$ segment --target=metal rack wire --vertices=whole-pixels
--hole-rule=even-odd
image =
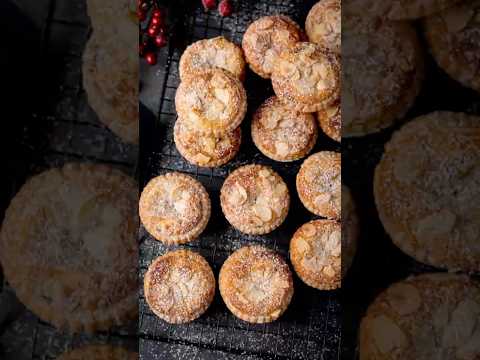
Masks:
[[[260,243],[279,251],[284,257],[288,257],[288,246],[290,238],[298,227],[312,218],[300,203],[295,194],[295,177],[302,161],[286,164],[276,163],[262,156],[251,142],[249,125],[251,114],[265,99],[273,94],[270,83],[251,73],[247,75],[246,86],[249,99],[249,111],[243,126],[243,142],[239,155],[230,163],[220,168],[206,169],[190,165],[178,153],[173,142],[173,126],[176,119],[174,100],[176,89],[179,83],[178,63],[185,46],[196,40],[222,35],[239,44],[247,25],[255,19],[268,14],[286,14],[302,24],[308,11],[315,1],[262,1],[237,1],[235,15],[231,18],[222,18],[213,13],[205,13],[199,5],[185,9],[181,25],[182,35],[173,34],[168,48],[160,54],[159,63],[155,68],[141,68],[141,88],[140,99],[154,115],[150,117],[141,115],[140,133],[141,145],[140,167],[141,181],[143,185],[153,176],[170,171],[179,171],[192,175],[205,185],[212,200],[212,219],[200,239],[186,246],[200,253],[208,260],[217,275],[224,260],[236,249],[250,243]],[[264,359],[340,359],[340,305],[338,292],[321,292],[308,287],[295,278],[295,293],[293,301],[286,313],[274,323],[261,325],[252,325],[237,319],[229,313],[218,294],[208,312],[192,323],[183,325],[170,325],[157,318],[148,307],[141,292],[140,297],[140,316],[139,325],[141,358],[147,360],[154,359],[159,343],[180,348],[187,346],[203,349],[209,353],[222,352],[222,357],[211,355],[212,359],[240,355]],[[219,190],[228,172],[246,163],[258,163],[270,165],[285,179],[293,196],[290,214],[284,225],[268,236],[249,236],[242,234],[230,227],[222,215],[219,202]],[[140,282],[153,259],[169,250],[141,229]],[[339,150],[339,145],[321,135],[316,150]]]

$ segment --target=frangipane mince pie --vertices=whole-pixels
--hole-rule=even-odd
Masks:
[[[253,323],[267,323],[278,319],[287,308],[293,295],[294,290],[291,272],[287,264],[281,256],[272,250],[257,245],[244,247],[236,251],[224,262],[219,275],[219,289],[224,302],[230,311],[239,318],[245,321]]]
[[[306,32],[310,41],[327,48],[336,53],[340,54],[341,50],[341,0],[321,0],[313,6],[308,14],[305,24]]]
[[[470,280],[467,276],[444,273],[431,273],[409,278],[394,284],[380,294],[369,307],[361,323],[359,341],[360,360],[422,360],[445,359],[477,359],[480,353],[480,289],[477,282]]]
[[[160,318],[170,323],[177,324],[190,322],[201,316],[211,304],[215,293],[215,277],[207,261],[199,254],[189,250],[177,250],[158,257],[149,267],[144,279],[144,288],[145,298],[151,310]]]
[[[137,283],[138,249],[137,241],[138,225],[137,207],[138,197],[138,187],[134,180],[120,171],[106,166],[83,163],[72,163],[59,168],[48,170],[29,179],[13,199],[7,209],[0,236],[0,258],[5,276],[20,301],[43,320],[62,330],[70,332],[84,332],[105,331],[117,325],[124,325],[137,316]]]
[[[301,112],[316,112],[327,107],[339,99],[340,93],[340,57],[335,53],[321,46],[314,44],[305,42],[301,42],[281,53],[277,61],[272,74],[272,84],[276,95],[284,104],[293,110]]]
[[[241,123],[245,116],[247,108],[247,99],[245,90],[241,82],[226,70],[218,68],[210,68],[191,76],[186,76],[185,80],[181,82],[177,90],[175,99],[176,109],[180,118],[191,128],[199,132],[208,134],[212,133],[219,135],[235,130]]]
[[[453,270],[480,271],[480,185],[480,117],[461,113],[435,112],[412,120],[396,132],[387,144],[382,158],[375,171],[374,186],[375,199],[380,219],[395,245],[418,261],[438,267]]]
[[[206,68],[217,67],[227,70],[243,82],[245,75],[245,70],[246,66],[242,49],[222,36],[214,38],[199,40],[186,48],[180,59],[179,70],[181,81],[185,80],[185,77],[193,75]]]
[[[143,190],[140,198],[139,207],[140,218],[146,230],[156,239],[168,245],[185,243],[196,239],[203,231],[207,225],[211,212],[211,205],[209,195],[201,183],[190,176],[179,173],[168,173],[154,178],[149,182]]]
[[[270,168],[262,165],[247,165],[237,169],[230,174],[222,186],[220,199],[223,212],[230,224],[242,232],[249,234],[265,234],[272,231],[282,224],[288,213],[290,202],[290,197],[288,189],[282,178]]]
[[[301,201],[308,210],[316,215],[326,217],[332,219],[340,219],[341,215],[341,153],[323,151],[312,155],[305,160],[301,167],[296,179],[296,184],[299,197]]]
[[[297,24],[288,17],[279,15],[280,16],[267,16],[256,20],[248,27],[243,37],[242,44],[246,59],[251,69],[260,76],[264,78],[270,78],[275,66],[277,59],[281,52],[292,47],[298,42],[303,40],[305,36],[303,32]]]
[[[271,97],[257,110],[253,117],[251,128],[252,137],[255,144],[260,151],[266,156],[274,160],[281,161],[292,161],[300,159],[307,155],[313,148],[317,140],[318,134],[315,118],[312,114],[301,113],[296,111],[291,110],[287,107],[275,97]]]
[[[290,259],[297,275],[308,285],[320,290],[332,290],[341,287],[341,255],[342,251],[341,236],[341,224],[333,220],[314,220],[305,224],[298,229],[291,240],[290,245]]]

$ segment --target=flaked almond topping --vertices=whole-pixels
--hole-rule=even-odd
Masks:
[[[309,242],[302,238],[298,238],[296,245],[297,250],[302,254],[311,252],[311,247],[309,243]]]
[[[278,124],[280,119],[280,115],[276,112],[272,112],[270,115],[262,118],[262,123],[265,128],[269,130],[272,130],[276,128]]]
[[[417,288],[412,285],[406,284],[394,284],[388,291],[389,302],[391,307],[398,313],[401,315],[407,315],[412,313],[418,310],[421,304],[421,298]]]
[[[287,188],[285,184],[283,182],[276,185],[275,188],[274,192],[277,197],[283,196],[287,192]]]
[[[263,169],[258,172],[260,173],[258,173],[260,177],[265,178],[269,178],[271,174],[270,171],[266,170],[267,169]]]
[[[201,153],[199,153],[195,155],[195,161],[200,164],[204,164],[208,163],[211,159],[212,158],[208,156]]]
[[[264,222],[269,222],[271,219],[272,221],[273,214],[271,208],[265,205],[257,203],[254,208],[255,214]]]
[[[314,224],[308,223],[304,225],[302,229],[303,229],[303,234],[308,237],[315,237],[317,234],[317,229]]]
[[[267,30],[273,27],[274,23],[272,19],[267,18],[267,19],[262,20],[257,23],[258,29],[263,30]]]
[[[275,144],[276,152],[277,154],[281,156],[285,156],[289,154],[289,147],[288,143],[283,142],[279,142]]]
[[[329,193],[324,193],[317,196],[314,201],[315,205],[320,207],[330,202],[332,198],[332,195]]]
[[[289,117],[287,117],[282,120],[279,125],[281,129],[282,128],[291,128],[295,126],[295,120],[293,118]]]
[[[331,118],[337,115],[339,111],[339,108],[336,106],[331,106],[326,109],[327,116]]]
[[[225,105],[229,104],[230,100],[230,98],[228,90],[222,89],[214,89],[214,93],[216,98],[217,99],[222,103]]]
[[[329,265],[327,266],[325,266],[322,271],[327,277],[334,277],[336,273],[333,267]]]
[[[216,147],[216,141],[214,137],[205,137],[203,140],[204,149],[207,153],[211,153],[210,154],[214,152]]]
[[[240,205],[244,204],[247,200],[248,198],[248,194],[245,188],[240,185],[241,184],[236,183],[235,187],[233,187],[231,194],[231,201]]]

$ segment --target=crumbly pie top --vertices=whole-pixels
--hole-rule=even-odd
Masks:
[[[195,239],[205,228],[210,217],[211,207],[208,193],[200,182],[187,175],[179,173],[168,173],[154,178],[147,184],[142,193],[140,198],[139,209],[140,218],[147,231],[158,240],[166,244],[176,244],[185,243]]]
[[[111,40],[100,43],[101,39],[94,34],[88,42],[83,57],[83,85],[87,94],[89,104],[98,115],[99,120],[125,141],[132,143],[137,143],[139,134],[138,113],[138,57],[133,62],[126,54],[125,47],[120,48],[118,44],[113,44]]]
[[[341,104],[341,102],[339,101],[324,109],[317,112],[317,118],[320,126],[324,133],[331,138],[336,141],[341,142],[342,132]]]
[[[334,152],[323,151],[312,155],[304,161],[297,176],[296,182],[298,194],[302,202],[307,209],[316,215],[334,219],[340,219],[341,215],[341,154]]]
[[[356,252],[359,233],[359,222],[356,208],[352,197],[350,191],[346,186],[342,185],[342,223],[341,221],[342,229],[342,277],[344,277],[352,263]]]
[[[360,359],[397,360],[466,359],[477,359],[480,352],[480,289],[477,282],[472,281],[466,276],[443,273],[436,273],[411,277],[405,280],[394,284],[378,296],[368,309],[366,314],[361,323],[360,332]]]
[[[219,135],[232,131],[238,127],[244,119],[247,107],[247,102],[246,93],[242,83],[229,72],[223,69],[217,68],[210,68],[203,71],[182,81],[177,90],[175,101],[176,107],[179,117],[183,119],[188,126],[197,130],[197,132],[208,133],[212,133]]]
[[[136,209],[138,198],[138,187],[134,180],[115,169],[100,165],[73,163],[60,168],[52,169],[30,178],[17,194],[7,209],[0,237],[0,258],[6,279],[14,289],[19,300],[42,319],[60,329],[72,332],[82,332],[105,331],[116,325],[124,325],[137,316],[137,282],[138,248],[137,242],[138,220]]]
[[[480,92],[480,0],[462,2],[456,6],[434,15],[426,19],[425,24],[425,33],[433,54],[436,60],[443,69],[452,77],[466,86],[474,89]]]
[[[254,323],[264,323],[276,320],[287,308],[293,295],[293,282],[291,273],[287,264],[280,255],[269,249],[258,245],[244,247],[234,252],[224,263],[219,274],[219,287],[222,298],[231,312],[242,320]]]
[[[84,346],[64,353],[56,359],[59,360],[138,360],[138,353],[129,351],[121,347],[116,347],[108,345],[92,345],[88,346]]]
[[[438,267],[453,270],[480,271],[480,224],[478,220],[480,209],[480,118],[460,113],[436,112],[418,118],[409,123],[396,132],[385,148],[385,152],[375,172],[374,189],[376,203],[380,218],[387,232],[398,247],[417,260]]]
[[[310,41],[317,44],[325,47],[338,54],[341,52],[341,0],[321,0],[313,6],[308,14],[305,25],[306,32]]]
[[[276,63],[278,57],[283,51],[292,47],[298,42],[303,40],[304,36],[303,32],[297,24],[287,16],[267,16],[256,20],[248,27],[243,37],[242,44],[246,59],[253,71],[263,78],[270,78]]]
[[[423,54],[419,45],[415,29],[407,22],[386,22],[380,19],[363,19],[359,17],[345,17],[344,25],[342,31],[342,114],[343,136],[360,136],[378,131],[392,125],[395,120],[404,116],[413,103],[420,90],[423,78]]]
[[[284,104],[294,110],[302,112],[316,112],[328,106],[338,99],[340,95],[340,59],[338,55],[325,48],[315,44],[302,42],[283,52],[278,59],[272,75],[272,83],[275,93]]]
[[[257,110],[253,117],[251,128],[253,141],[259,150],[268,157],[278,161],[292,161],[300,159],[309,153],[315,145],[318,134],[314,116],[311,114],[302,113],[291,110],[275,97],[271,97]]]
[[[221,203],[222,209],[227,219],[234,227],[243,232],[249,234],[265,234],[271,232],[283,223],[288,213],[290,201],[290,197],[288,189],[282,178],[270,168],[262,165],[248,165],[239,168],[230,174],[223,184],[221,191]]]
[[[341,223],[331,220],[315,220],[301,226],[294,235],[290,243],[290,256],[294,269],[301,279],[308,285],[321,290],[330,290],[339,288],[341,285],[341,255],[342,251],[341,234]]]
[[[231,132],[226,133],[222,135],[206,134],[199,133],[189,128],[182,119],[178,118],[175,124],[174,131],[174,139],[177,149],[184,158],[191,163],[199,166],[210,167],[215,167],[223,165],[230,161],[238,153],[241,143],[241,131],[240,127]]]
[[[208,263],[201,255],[189,250],[176,250],[159,257],[150,265],[144,279],[144,286],[145,298],[151,309],[158,317],[170,323],[186,323],[194,320],[203,314],[212,302],[215,292],[215,277]]]
[[[209,39],[200,40],[187,47],[180,60],[179,69],[180,77],[183,81],[186,76],[191,76],[200,70],[201,71],[206,68],[217,67],[227,70],[243,82],[245,75],[245,62],[242,49],[222,36]]]

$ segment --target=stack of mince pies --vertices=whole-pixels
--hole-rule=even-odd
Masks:
[[[251,24],[245,32],[241,48],[223,37],[197,41],[186,49],[179,63],[180,84],[174,99],[178,116],[174,129],[174,140],[179,153],[191,164],[203,167],[217,167],[226,164],[238,153],[242,137],[240,128],[247,111],[247,94],[243,85],[247,63],[253,72],[265,79],[271,79],[275,95],[267,99],[252,115],[251,136],[256,147],[268,158],[281,162],[297,161],[309,155],[317,142],[319,126],[332,139],[339,142],[341,138],[340,91],[340,0],[322,0],[311,11],[307,19],[306,33],[290,18],[280,15],[262,17]],[[310,212],[325,219],[314,220],[302,226],[293,236],[290,248],[292,265],[301,280],[310,286],[322,290],[332,290],[341,287],[341,159],[339,153],[323,151],[312,155],[305,160],[297,176],[297,190],[301,201]],[[219,276],[219,290],[226,306],[236,317],[251,323],[273,322],[286,310],[293,296],[293,278],[288,263],[276,252],[263,246],[253,245],[238,249],[223,264]],[[215,279],[206,259],[189,250],[176,250],[159,257],[151,264],[144,281],[146,300],[157,316],[173,324],[192,321],[204,312],[212,300],[215,289]],[[210,197],[202,184],[190,176],[178,173],[168,173],[152,179],[143,191],[140,201],[140,217],[146,229],[153,237],[167,245],[182,244],[196,239],[205,228],[211,213]],[[266,165],[248,164],[231,172],[221,188],[220,201],[224,216],[234,228],[245,234],[262,235],[274,231],[286,220],[290,205],[290,191],[281,176]]]

